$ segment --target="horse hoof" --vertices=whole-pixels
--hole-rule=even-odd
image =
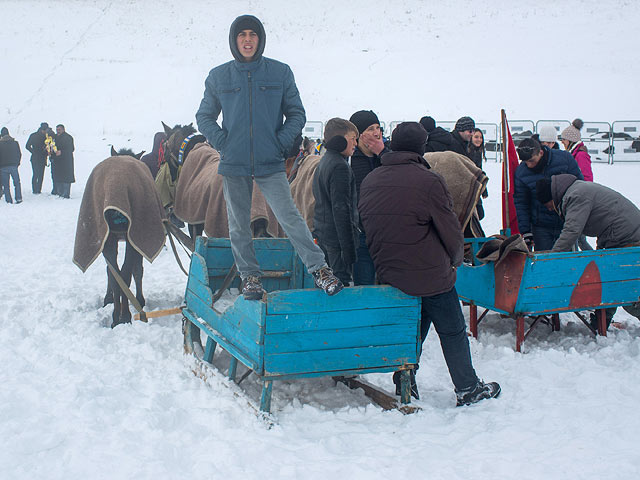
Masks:
[[[109,304],[113,303],[113,297],[112,293],[108,293],[110,294],[105,295],[103,302],[103,307],[108,305]]]

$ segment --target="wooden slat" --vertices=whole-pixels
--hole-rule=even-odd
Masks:
[[[190,277],[188,281],[187,288],[185,295],[185,302],[187,306],[189,306],[188,297],[187,293],[191,292],[191,294],[199,298],[202,302],[205,305],[209,308],[211,308],[213,301],[213,295],[211,290],[208,286],[204,285],[194,277]]]
[[[413,328],[409,324],[368,326],[361,328],[340,328],[329,330],[318,330],[300,331],[292,333],[283,333],[266,335],[264,340],[265,346],[265,354],[289,353],[298,352],[372,346],[417,343],[418,339],[418,328],[414,322]]]
[[[314,372],[325,372],[382,367],[398,367],[410,363],[417,363],[416,352],[416,342],[411,344],[328,350],[279,354],[265,355],[264,370],[270,374],[302,374]]]
[[[219,332],[214,329],[200,317],[188,308],[183,309],[183,315],[190,321],[200,328],[208,337],[213,339],[218,344],[234,357],[244,364],[248,368],[254,371],[257,375],[263,375],[262,360],[262,356],[258,357],[258,360],[249,356],[243,351],[237,348],[235,344],[231,342]]]
[[[277,315],[268,315],[266,322],[266,333],[270,334],[317,330],[340,329],[351,327],[364,327],[384,325],[415,325],[419,324],[420,312],[419,307],[410,307],[383,308],[340,311],[335,311],[296,313]]]
[[[307,290],[294,290],[278,291],[268,294],[268,300],[267,313],[270,315],[337,311],[371,309],[388,307],[411,306],[419,306],[419,298],[410,296],[390,286],[367,286],[365,287],[348,287],[335,296],[328,296],[321,289]]]
[[[194,296],[188,290],[186,300],[189,309],[200,318],[223,338],[225,343],[224,347],[233,346],[246,357],[251,359],[254,364],[259,364],[263,353],[262,334],[260,327],[252,323],[251,317],[247,317],[240,321],[232,322],[226,314],[220,315],[202,303],[200,299]],[[256,318],[261,318],[258,314]]]

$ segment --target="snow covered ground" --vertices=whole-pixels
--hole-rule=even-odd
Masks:
[[[179,315],[110,329],[110,307],[100,308],[107,275],[101,258],[83,275],[71,262],[76,220],[84,184],[93,166],[107,156],[110,144],[148,150],[161,119],[170,124],[191,122],[201,96],[204,77],[211,67],[230,58],[227,45],[228,25],[237,14],[252,12],[264,20],[268,37],[266,55],[286,61],[294,70],[310,120],[349,115],[359,108],[373,108],[387,121],[433,114],[436,119],[453,119],[468,113],[480,121],[497,122],[501,106],[514,118],[574,118],[605,120],[636,118],[640,103],[637,93],[634,33],[640,14],[634,2],[569,1],[561,2],[434,2],[261,2],[71,1],[2,1],[0,119],[22,144],[40,122],[64,123],[76,142],[76,179],[70,201],[49,196],[50,178],[46,178],[42,196],[31,195],[28,154],[21,167],[24,203],[0,208],[0,479],[150,478],[408,478],[636,479],[640,474],[638,399],[640,395],[640,323],[621,310],[615,318],[625,327],[595,340],[579,322],[564,314],[561,332],[553,333],[540,326],[527,340],[524,355],[513,352],[515,325],[492,313],[482,325],[480,339],[470,341],[476,370],[485,379],[502,383],[501,398],[458,409],[435,332],[427,338],[418,375],[422,412],[408,416],[380,410],[361,394],[324,379],[276,383],[272,407],[277,424],[268,430],[223,376],[212,374],[206,382],[191,374],[192,361],[183,355]],[[180,305],[186,281],[168,249],[151,264],[145,263],[145,289],[148,311]],[[614,187],[640,205],[637,164],[606,165],[593,165],[596,181]],[[491,179],[484,226],[489,234],[499,230],[499,165],[490,161],[485,168]],[[391,375],[372,375],[369,380],[391,391]],[[258,385],[250,376],[242,387],[257,400]]]

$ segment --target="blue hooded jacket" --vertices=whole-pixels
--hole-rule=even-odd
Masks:
[[[515,183],[514,202],[516,210],[519,230],[522,234],[532,232],[532,226],[536,226],[552,228],[563,226],[563,221],[554,211],[550,211],[536,199],[536,182],[542,178],[550,178],[554,175],[569,173],[581,180],[584,178],[574,158],[569,152],[553,149],[543,146],[545,165],[541,170],[528,168],[524,162],[520,163],[515,173]]]
[[[264,28],[259,20],[253,16],[245,15],[236,19],[231,26],[229,38],[230,48],[235,59],[211,70],[205,82],[205,92],[196,116],[199,131],[203,133],[210,144],[220,152],[221,157],[218,173],[229,176],[264,176],[285,171],[284,160],[296,137],[302,130],[306,121],[305,113],[292,71],[288,65],[262,56],[266,40]],[[251,62],[245,62],[237,47],[236,39],[238,32],[248,28],[254,30],[258,35],[259,41],[258,48]],[[222,124],[217,123],[221,112],[223,117]]]

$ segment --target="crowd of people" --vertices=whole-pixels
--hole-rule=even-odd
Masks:
[[[48,123],[43,122],[38,129],[29,136],[25,146],[31,154],[32,178],[32,193],[37,195],[41,193],[46,167],[51,166],[52,190],[51,194],[66,199],[70,198],[71,183],[75,183],[74,168],[74,138],[66,132],[64,125],[58,124],[55,132],[49,127]],[[10,135],[6,126],[0,130],[0,196],[3,194],[7,203],[12,204],[14,200],[11,194],[10,182],[13,181],[15,200],[16,204],[22,203],[23,199],[21,183],[18,168],[21,162],[22,155],[19,143]]]

